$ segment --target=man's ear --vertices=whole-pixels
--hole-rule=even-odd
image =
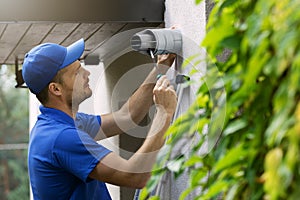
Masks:
[[[48,89],[49,87],[49,92],[54,95],[57,96],[61,95],[62,89],[60,84],[58,83],[52,82],[50,83]]]

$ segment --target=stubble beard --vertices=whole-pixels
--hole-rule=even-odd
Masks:
[[[68,96],[68,100],[67,102],[68,106],[72,111],[76,111],[76,113],[78,109],[80,104],[84,101],[92,96],[92,92],[90,88],[89,89],[88,93],[87,91],[83,92],[79,95],[71,93],[73,94],[69,97]]]

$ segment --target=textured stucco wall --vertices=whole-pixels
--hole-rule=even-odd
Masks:
[[[205,1],[198,5],[196,5],[194,0],[166,0],[165,23],[167,28],[175,25],[177,27],[181,30],[183,34],[187,36],[193,40],[198,44],[202,41],[205,35],[206,16],[205,13]]]

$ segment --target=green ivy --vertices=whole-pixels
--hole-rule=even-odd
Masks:
[[[170,170],[180,174],[186,168],[190,169],[189,187],[182,193],[180,199],[185,199],[191,191],[201,188],[201,192],[196,199],[278,199],[299,199],[300,193],[299,187],[300,183],[299,171],[300,167],[300,102],[300,0],[215,0],[207,26],[207,34],[202,44],[207,50],[208,56],[213,59],[208,62],[207,75],[198,82],[205,82],[198,90],[197,99],[187,112],[176,120],[167,133],[168,137],[167,142],[168,146],[156,166],[149,186],[142,191],[145,199],[165,171]],[[192,137],[196,131],[200,138],[193,147],[189,155],[173,159],[169,156],[173,147],[181,137]],[[199,150],[205,141],[212,142],[208,149],[208,153],[204,155],[199,155]],[[230,52],[227,60],[222,62],[217,59],[225,50]],[[172,168],[168,167],[169,162],[176,163]],[[196,5],[202,1],[196,0]],[[190,60],[196,59],[194,55]]]

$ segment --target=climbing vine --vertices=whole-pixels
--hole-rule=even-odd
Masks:
[[[300,195],[299,187],[300,183],[300,106],[299,102],[300,92],[300,0],[215,0],[207,26],[207,35],[201,45],[206,48],[210,61],[207,66],[207,74],[199,81],[204,83],[199,88],[196,101],[185,114],[177,119],[167,133],[168,137],[165,154],[159,158],[152,177],[147,186],[142,192],[141,197],[145,199],[157,185],[161,176],[168,170],[172,170],[178,177],[184,170],[189,169],[190,178],[188,187],[181,195],[180,199],[185,199],[190,192],[197,190],[197,199],[298,199]],[[197,143],[192,146],[190,154],[174,158],[170,158],[170,153],[181,136],[192,136],[196,131],[198,135]],[[220,134],[215,145],[204,154],[199,154],[199,150],[219,130]],[[217,59],[225,50],[230,53],[225,62]],[[222,123],[220,130],[214,127],[218,122]],[[197,57],[193,57],[188,61],[197,63]],[[219,87],[221,79],[224,87]],[[160,199],[157,195],[151,199]],[[202,1],[196,0],[196,5]],[[173,167],[167,164],[171,162]]]

